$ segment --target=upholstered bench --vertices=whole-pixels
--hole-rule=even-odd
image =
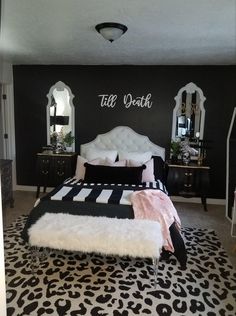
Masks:
[[[133,219],[122,219],[103,217],[79,216],[61,213],[47,213],[28,229],[30,246],[73,251],[89,252],[94,252],[106,255],[112,255],[136,257],[151,258],[153,259],[155,278],[156,279],[158,261],[159,259],[163,244],[163,239],[160,224],[156,221]]]

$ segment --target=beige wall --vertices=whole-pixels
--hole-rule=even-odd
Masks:
[[[13,77],[12,64],[8,62],[4,61],[0,59],[0,83],[5,84],[11,84],[13,81]]]

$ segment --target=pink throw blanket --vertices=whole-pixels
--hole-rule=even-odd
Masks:
[[[178,215],[176,210],[171,200],[166,194],[159,190],[155,190],[149,189],[151,190],[147,190],[137,191],[133,192],[131,196],[131,202],[133,207],[134,213],[134,217],[138,219],[146,219],[158,221],[161,225],[164,242],[164,248],[169,251],[174,252],[174,248],[172,242],[169,230],[169,227],[175,222],[179,230],[181,226],[181,222]]]

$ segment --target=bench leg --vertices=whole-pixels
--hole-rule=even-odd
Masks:
[[[35,246],[30,246],[30,266],[32,274],[34,275],[37,271],[39,267],[39,248]]]
[[[154,286],[155,290],[157,286],[157,282],[158,270],[159,258],[155,257],[152,259],[154,274]]]
[[[50,251],[49,248],[40,248],[36,246],[30,246],[30,250],[31,260],[30,265],[32,274],[34,275],[37,271],[39,267],[39,263],[44,260],[45,260],[48,255]]]

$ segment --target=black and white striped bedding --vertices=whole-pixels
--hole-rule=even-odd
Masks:
[[[128,198],[127,198],[129,194],[137,190],[152,189],[160,190],[167,194],[165,187],[161,181],[146,183],[139,185],[100,184],[86,183],[73,179],[69,179],[49,193],[40,199],[40,202],[31,211],[21,235],[23,239],[27,242],[29,237],[28,234],[29,228],[46,213],[55,213],[53,214],[63,213],[82,216],[103,216],[111,218],[124,218],[133,219],[134,215],[132,206]],[[171,238],[175,249],[175,255],[183,267],[186,263],[186,252],[184,243],[182,238],[174,223],[170,227]]]
[[[48,199],[56,201],[68,201],[89,202],[93,202],[107,204],[114,204],[131,205],[130,197],[133,192],[138,190],[151,189],[161,190],[165,193],[167,193],[166,189],[162,182],[159,180],[155,182],[149,182],[143,183],[139,185],[119,184],[115,184],[87,183],[73,179],[69,179],[60,186],[55,189],[43,199]]]

